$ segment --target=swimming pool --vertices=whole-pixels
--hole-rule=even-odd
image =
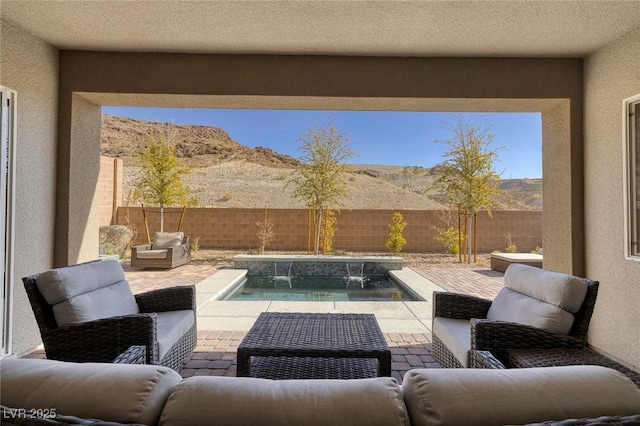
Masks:
[[[364,285],[358,280],[350,280],[346,277],[326,276],[307,276],[277,277],[269,276],[248,276],[229,292],[222,300],[241,301],[370,301],[409,301],[422,300],[413,296],[404,286],[388,276],[364,277]]]

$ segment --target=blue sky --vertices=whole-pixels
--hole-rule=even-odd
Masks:
[[[453,135],[443,127],[443,121],[453,121],[459,113],[404,112],[376,111],[328,111],[282,110],[156,108],[118,107],[103,107],[103,113],[145,120],[220,127],[229,133],[234,140],[249,147],[263,146],[296,158],[300,157],[298,137],[317,123],[322,125],[332,121],[339,130],[353,141],[352,149],[359,155],[351,161],[357,164],[377,164],[432,167],[445,160],[443,156],[447,146],[433,141],[448,139]],[[485,119],[495,137],[492,147],[506,147],[498,151],[498,159],[495,164],[496,172],[502,173],[502,179],[517,178],[542,178],[542,150],[541,117],[540,113],[464,113],[464,117],[472,121]]]

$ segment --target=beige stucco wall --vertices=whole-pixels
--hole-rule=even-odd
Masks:
[[[582,61],[578,59],[434,58],[403,58],[241,55],[206,55],[61,51],[60,56],[60,120],[57,233],[56,238],[56,263],[62,265],[87,259],[92,253],[77,250],[78,244],[84,244],[74,232],[84,228],[86,238],[93,238],[98,232],[83,222],[79,229],[69,226],[91,209],[91,197],[76,198],[77,206],[70,196],[76,180],[82,180],[83,191],[97,184],[96,176],[81,163],[97,161],[90,146],[72,139],[72,122],[88,130],[90,112],[81,117],[78,113],[89,105],[124,105],[147,106],[383,110],[434,111],[541,111],[543,118],[543,158],[553,159],[543,163],[544,179],[554,184],[544,186],[545,198],[543,239],[546,265],[551,269],[582,275],[584,271],[583,241],[582,168]],[[75,101],[82,102],[85,107],[76,109]],[[546,203],[547,196],[553,197],[554,203]],[[80,146],[89,147],[85,152],[75,148]],[[99,128],[99,120],[92,124]]]
[[[40,338],[33,314],[21,281],[21,277],[48,269],[52,266],[54,257],[55,202],[58,82],[58,51],[9,23],[2,20],[0,38],[0,84],[17,91],[18,106],[17,117],[17,194],[15,232],[15,262],[13,290],[14,299],[13,314],[13,353],[21,353],[39,344]]]
[[[622,100],[640,93],[640,28],[620,39],[601,49],[585,61],[585,246],[587,275],[601,283],[597,302],[588,338],[594,346],[640,369],[640,262],[624,259],[623,155]]]

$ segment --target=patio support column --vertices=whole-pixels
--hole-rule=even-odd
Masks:
[[[95,198],[99,169],[101,108],[76,94],[62,93],[60,97],[59,121],[60,127],[58,146],[58,167],[55,250],[54,266],[64,266],[96,258],[99,251],[98,231],[99,227],[99,216]]]
[[[543,242],[544,255],[543,268],[584,277],[583,194],[582,159],[582,148],[575,145],[581,145],[582,136],[581,125],[581,115],[572,110],[570,100],[558,100],[556,104],[544,110],[542,116],[543,158]]]

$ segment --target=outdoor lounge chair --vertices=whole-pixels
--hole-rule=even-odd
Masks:
[[[585,346],[587,332],[597,296],[598,282],[520,264],[513,264],[508,267],[504,277],[505,285],[493,301],[462,294],[434,292],[433,305],[433,338],[432,355],[444,368],[476,367],[475,354],[479,351],[488,351],[501,361],[508,350],[534,348],[579,348]]]
[[[184,236],[183,232],[156,232],[152,243],[143,245],[133,246],[131,250],[131,266],[139,268],[155,268],[170,269],[189,263],[191,256],[189,236]]]
[[[163,365],[178,370],[196,346],[195,286],[184,286],[160,289],[133,296],[119,261],[114,260],[100,260],[56,269],[22,278],[39,328],[47,358],[75,362],[110,362],[132,346],[144,346],[146,351],[146,363]]]

